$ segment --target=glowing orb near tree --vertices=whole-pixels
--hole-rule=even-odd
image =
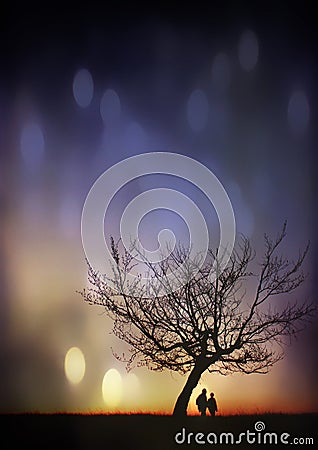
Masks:
[[[66,354],[65,359],[64,365],[65,371],[66,376],[69,381],[74,384],[78,384],[83,378],[85,373],[85,359],[83,354],[81,350],[77,347],[71,347]]]
[[[102,388],[103,398],[106,405],[111,408],[116,408],[119,404],[121,400],[123,387],[122,384],[122,378],[120,374],[116,369],[112,368],[105,373],[102,384]]]

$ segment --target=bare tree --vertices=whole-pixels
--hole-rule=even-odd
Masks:
[[[279,255],[279,249],[286,235],[286,222],[275,240],[264,235],[264,252],[260,261],[256,262],[256,255],[248,238],[242,236],[223,271],[219,271],[221,256],[211,250],[203,263],[198,259],[189,260],[185,249],[180,245],[164,260],[156,264],[144,261],[149,271],[147,284],[143,283],[140,274],[132,282],[127,280],[127,274],[132,272],[135,259],[129,251],[120,252],[118,244],[111,239],[112,254],[114,261],[112,274],[101,275],[89,265],[88,270],[89,281],[92,287],[81,292],[86,302],[102,306],[113,320],[113,331],[116,336],[128,344],[130,348],[130,357],[126,360],[128,370],[133,366],[145,366],[154,370],[168,369],[182,374],[189,373],[187,380],[174,406],[173,415],[186,415],[189,399],[201,376],[207,370],[225,375],[236,372],[247,373],[267,373],[272,366],[284,356],[284,345],[303,328],[304,324],[312,317],[316,309],[314,304],[305,302],[281,303],[283,294],[290,294],[303,284],[305,278],[302,267],[309,246],[293,262]],[[180,282],[176,290],[168,275],[177,271]],[[253,260],[258,271],[249,269]],[[211,267],[216,275],[211,278]],[[279,301],[271,300],[276,296]]]

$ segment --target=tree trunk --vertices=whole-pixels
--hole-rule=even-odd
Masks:
[[[187,416],[187,409],[190,398],[193,390],[197,385],[203,372],[205,371],[207,367],[201,364],[199,365],[196,364],[192,370],[181,392],[178,397],[174,408],[173,415],[176,416]]]

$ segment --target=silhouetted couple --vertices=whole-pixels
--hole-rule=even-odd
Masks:
[[[213,391],[210,395],[210,397],[211,398],[207,399],[207,392],[205,388],[204,388],[201,393],[197,398],[196,400],[196,404],[201,415],[202,416],[206,416],[206,410],[208,409],[211,416],[215,416],[215,413],[218,411],[217,404]]]

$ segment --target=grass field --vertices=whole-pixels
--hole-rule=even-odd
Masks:
[[[181,448],[233,448],[238,446],[242,448],[288,448],[288,444],[293,444],[293,449],[297,443],[303,448],[317,448],[318,438],[318,414],[301,414],[297,415],[285,414],[244,415],[208,417],[191,416],[181,419],[177,419],[171,416],[164,416],[147,414],[113,415],[94,414],[90,415],[80,414],[12,414],[1,416],[3,433],[2,437],[1,449],[26,447],[43,449],[52,448],[93,450],[98,449],[134,449],[165,450]]]

